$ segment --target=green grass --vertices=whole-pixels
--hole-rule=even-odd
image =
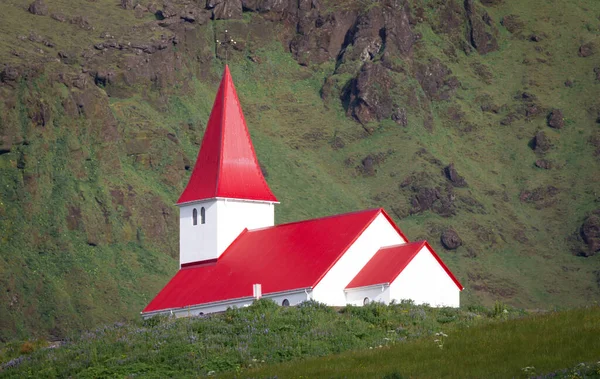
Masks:
[[[448,337],[430,336],[413,341],[372,350],[351,352],[322,358],[314,358],[272,366],[269,365],[234,376],[238,378],[247,377],[311,378],[324,377],[380,378],[396,373],[401,377],[422,378],[522,378],[537,374],[549,373],[573,367],[573,373],[569,370],[558,377],[581,377],[582,368],[579,363],[597,362],[600,357],[600,346],[597,341],[600,336],[600,309],[596,307],[529,316],[521,319],[466,327],[447,332]],[[600,364],[595,364],[588,371],[589,378],[600,376]],[[433,340],[443,338],[442,348]],[[579,369],[580,375],[575,374]]]
[[[69,338],[59,346],[50,348],[46,341],[11,342],[0,346],[0,377],[60,377],[97,378],[139,375],[146,377],[194,377],[223,373],[223,377],[381,377],[390,373],[399,373],[404,377],[525,377],[521,368],[533,366],[536,373],[544,373],[574,366],[581,362],[596,362],[600,353],[597,342],[600,332],[600,308],[596,306],[565,311],[553,311],[545,313],[529,313],[497,303],[495,308],[473,307],[469,309],[431,308],[408,303],[334,309],[310,301],[297,307],[283,308],[268,300],[262,300],[245,309],[230,309],[221,315],[175,319],[161,317],[129,323],[108,324]]]

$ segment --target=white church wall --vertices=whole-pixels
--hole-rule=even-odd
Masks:
[[[208,200],[184,205],[180,207],[180,265],[200,261],[216,258],[215,253],[217,250],[217,241],[215,237],[217,234],[217,200]],[[201,209],[205,208],[205,224],[201,223]],[[197,224],[193,225],[193,212],[196,208],[197,216]]]
[[[246,201],[227,199],[213,199],[180,206],[180,265],[190,263],[218,258],[229,246],[245,228],[254,229],[274,225],[274,203]],[[201,222],[201,208],[205,208],[205,224]],[[197,225],[193,224],[193,209],[197,210]]]
[[[250,230],[260,228],[274,226],[274,203],[237,200],[229,199],[218,199],[217,202],[218,215],[217,220],[217,249],[216,258],[221,255],[246,227]]]
[[[313,291],[313,299],[320,302],[333,306],[342,306],[346,305],[346,295],[344,289],[381,247],[401,244],[406,242],[383,215],[379,214],[375,219],[367,228],[356,240],[353,244],[316,286]]]
[[[390,286],[390,291],[391,299],[398,301],[411,299],[417,304],[428,304],[434,307],[459,307],[460,303],[460,291],[454,282],[425,245]]]
[[[368,299],[368,302],[380,302],[385,304],[389,304],[390,300],[390,294],[389,285],[379,285],[375,286],[356,288],[354,288],[346,291],[346,303],[357,306],[361,306],[365,304],[365,299]]]

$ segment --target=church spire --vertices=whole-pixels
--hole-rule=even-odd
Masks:
[[[260,169],[238,98],[228,66],[226,66],[223,75],[213,106],[205,132],[198,157],[188,183],[177,203],[178,205],[203,200],[217,198],[224,198],[273,202],[278,202],[269,188]]]

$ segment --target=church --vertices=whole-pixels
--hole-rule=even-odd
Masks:
[[[314,300],[331,306],[362,305],[374,302],[390,303],[408,300],[437,307],[459,307],[462,286],[427,241],[410,241],[383,209],[372,209],[277,225],[274,221],[275,206],[279,203],[265,180],[259,165],[236,91],[228,67],[225,68],[193,171],[187,185],[176,204],[180,210],[180,269],[141,313],[144,318],[160,314],[170,314],[181,317],[219,312],[231,307],[245,307],[260,297],[270,299],[283,306],[292,306],[308,300]]]

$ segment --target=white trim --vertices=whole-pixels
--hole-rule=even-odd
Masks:
[[[390,285],[389,281],[385,283],[376,284],[365,286],[349,288],[345,288],[344,291],[347,292],[361,291],[365,290],[378,288],[381,287],[383,292],[386,288],[390,286]]]
[[[210,306],[226,305],[236,303],[243,301],[256,300],[252,295],[247,297],[243,297],[231,299],[217,301],[204,303],[181,307],[171,308],[164,308],[164,309],[147,312],[140,312],[141,315],[152,315],[181,310],[193,310],[200,309],[205,307]],[[272,292],[267,294],[263,294],[262,298],[276,297],[285,294],[294,294],[303,292],[304,293],[309,294],[309,290],[312,291],[312,286],[303,288],[285,291]]]
[[[257,203],[280,204],[280,202],[276,201],[259,200],[243,199],[233,198],[215,197],[211,197],[213,198],[208,198],[199,200],[195,200],[182,203],[177,203],[173,205],[180,207],[183,206],[191,205],[196,203],[200,203],[213,200],[235,201],[246,202]]]

